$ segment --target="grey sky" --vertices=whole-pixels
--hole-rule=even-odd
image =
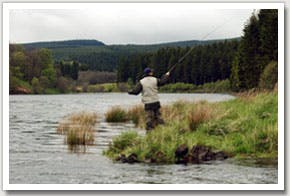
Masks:
[[[214,9],[213,7],[209,9],[197,9],[194,3],[190,4],[180,3],[144,4],[138,3],[128,4],[122,3],[118,4],[114,3],[108,4],[103,4],[99,3],[89,8],[73,9],[38,9],[16,9],[10,10],[9,30],[11,43],[21,43],[41,41],[69,40],[74,39],[95,39],[103,42],[106,44],[147,44],[167,42],[200,39],[217,27],[216,31],[212,32],[206,39],[217,39],[237,37],[242,35],[242,29],[254,10],[250,9]]]

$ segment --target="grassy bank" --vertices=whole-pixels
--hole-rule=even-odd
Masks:
[[[145,162],[149,159],[153,159],[157,162],[164,163],[175,163],[175,150],[182,144],[190,148],[195,145],[202,145],[207,146],[215,150],[221,150],[237,158],[252,157],[260,158],[265,157],[276,158],[278,153],[278,105],[277,101],[278,97],[277,92],[266,92],[264,93],[248,93],[240,95],[237,99],[225,102],[215,103],[200,102],[196,103],[182,102],[180,101],[168,106],[162,108],[163,115],[166,125],[155,128],[155,130],[145,136],[139,136],[135,131],[129,131],[120,135],[113,140],[108,149],[103,153],[114,160],[121,154],[127,156],[133,153],[140,162]],[[144,113],[135,111],[134,112],[138,117],[138,126],[144,126]]]
[[[188,83],[180,83],[182,82],[175,83],[171,83],[161,87],[160,90],[160,92],[169,93],[226,93],[231,92],[230,82],[227,78],[226,80],[219,80],[215,82],[207,83],[206,83],[202,85],[196,85]]]

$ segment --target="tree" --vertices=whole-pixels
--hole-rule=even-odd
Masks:
[[[49,65],[47,68],[42,70],[41,75],[41,76],[46,77],[48,81],[48,86],[46,87],[54,87],[56,83],[56,71],[52,65]]]
[[[79,63],[75,61],[73,61],[71,72],[71,77],[73,80],[77,80],[78,78],[79,67]]]
[[[260,10],[259,15],[253,14],[248,23],[244,28],[244,34],[241,39],[237,54],[234,62],[233,63],[231,77],[231,86],[236,90],[244,89],[244,90],[258,87],[259,83],[259,79],[263,71],[268,63],[272,60],[277,60],[278,51],[277,47],[278,39],[278,10]],[[237,84],[233,84],[234,81]]]
[[[42,88],[38,79],[39,78],[33,77],[32,81],[31,82],[32,88],[34,93],[39,94],[43,93],[43,88]]]

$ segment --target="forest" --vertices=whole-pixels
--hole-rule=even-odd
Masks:
[[[102,83],[126,83],[132,85],[142,78],[144,67],[152,67],[155,74],[159,78],[186,53],[191,50],[190,54],[176,67],[172,74],[169,85],[175,84],[186,85],[200,86],[215,83],[221,84],[221,81],[229,81],[229,91],[242,91],[254,88],[273,88],[278,79],[278,10],[268,9],[253,13],[245,24],[242,37],[233,39],[221,40],[177,42],[153,45],[114,45],[108,46],[97,40],[75,40],[59,42],[51,42],[24,44],[9,44],[9,83],[10,94],[21,93],[28,93],[43,94],[54,93],[85,92],[89,89],[101,89],[99,88],[87,88],[91,85],[96,85]],[[128,86],[122,89],[127,90]]]

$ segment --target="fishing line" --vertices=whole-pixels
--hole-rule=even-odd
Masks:
[[[177,63],[176,63],[172,66],[171,67],[168,72],[170,72],[175,69],[175,67],[185,59],[185,57],[187,57],[194,48],[196,46],[192,46],[194,47],[191,47],[189,51],[184,54],[178,61]],[[202,41],[207,37],[218,29],[225,25],[227,23],[231,20],[233,19],[231,18],[229,19],[220,25],[216,27],[211,31],[201,38],[199,41],[200,42]]]

